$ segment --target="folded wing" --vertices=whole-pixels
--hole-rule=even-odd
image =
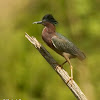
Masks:
[[[55,48],[59,50],[61,52],[65,52],[77,57],[81,60],[85,59],[85,57],[84,53],[79,50],[74,44],[62,35],[58,33],[55,34],[57,35],[52,37],[52,42]]]

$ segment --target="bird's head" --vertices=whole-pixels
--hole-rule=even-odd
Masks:
[[[54,25],[58,23],[51,14],[49,14],[45,15],[42,19],[42,21],[34,22],[32,23],[35,24],[41,24],[45,26],[49,23],[53,24]]]

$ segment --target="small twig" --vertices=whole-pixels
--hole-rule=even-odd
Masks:
[[[37,40],[35,37],[31,37],[26,33],[25,32],[25,37],[32,43],[41,54],[52,67],[58,74],[62,79],[64,82],[69,88],[78,100],[87,100],[86,96],[84,94],[79,87],[75,82],[73,79],[73,84],[70,80],[68,83],[69,77],[69,76],[67,72],[62,68],[59,66],[59,65],[50,54]]]

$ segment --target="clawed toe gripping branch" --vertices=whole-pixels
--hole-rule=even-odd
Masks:
[[[25,36],[35,47],[46,60],[51,66],[58,74],[64,82],[72,92],[77,99],[80,100],[88,100],[77,84],[76,84],[74,80],[73,79],[73,84],[72,81],[68,81],[70,78],[68,74],[64,69],[59,66],[59,65],[55,60],[45,48],[39,43],[35,37],[31,37],[26,33],[25,32]]]

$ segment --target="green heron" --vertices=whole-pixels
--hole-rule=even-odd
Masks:
[[[85,59],[85,57],[84,53],[79,50],[74,44],[65,37],[62,35],[56,32],[56,27],[54,26],[58,23],[51,14],[49,14],[45,15],[42,19],[42,21],[34,22],[32,23],[35,24],[40,24],[44,25],[44,28],[42,32],[42,38],[47,45],[56,52],[65,58],[66,61],[61,65],[61,67],[67,62],[69,63],[71,70],[71,76],[70,78],[72,81],[73,77],[73,68],[70,61],[71,58],[79,58],[77,59],[81,60]]]

